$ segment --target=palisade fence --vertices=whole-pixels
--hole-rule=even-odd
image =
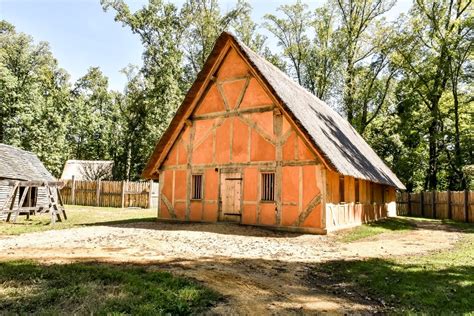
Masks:
[[[399,192],[396,199],[397,207],[397,215],[406,216],[412,216],[442,219],[451,219],[457,221],[461,221],[474,223],[474,191],[467,191],[421,192],[417,193]]]
[[[65,204],[76,205],[125,208],[131,207],[144,208],[153,208],[157,207],[158,199],[158,183],[154,183],[153,181],[143,182],[115,181],[81,181],[83,180],[64,180],[65,185],[61,190],[62,199]]]

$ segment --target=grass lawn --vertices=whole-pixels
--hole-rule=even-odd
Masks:
[[[312,273],[312,280],[325,280],[323,285],[327,290],[351,296],[347,293],[356,293],[362,297],[367,297],[374,301],[386,306],[387,312],[404,313],[417,312],[426,312],[430,314],[447,314],[474,313],[474,225],[462,223],[446,222],[464,233],[464,237],[454,249],[424,256],[413,256],[399,257],[392,259],[378,259],[343,261],[334,261],[318,265]],[[434,229],[433,234],[437,234]]]
[[[122,223],[140,221],[152,221],[156,220],[156,209],[129,209],[111,208],[84,206],[79,206],[65,205],[68,220],[61,222],[57,222],[53,225],[50,224],[50,214],[32,216],[27,221],[25,216],[20,216],[16,223],[7,223],[0,220],[0,235],[16,235],[31,232],[36,232],[57,229],[65,229],[88,225],[98,224],[102,222],[111,222]]]
[[[83,315],[91,314],[106,315],[115,314],[172,315],[194,314],[207,308],[219,298],[217,294],[195,282],[182,278],[175,277],[168,273],[156,271],[142,267],[92,263],[88,264],[77,264],[47,265],[26,261],[14,261],[12,262],[0,262],[0,306],[1,314],[33,314],[58,315],[76,314]]]
[[[374,222],[362,225],[346,231],[339,233],[339,240],[343,242],[350,242],[359,240],[364,238],[373,236],[384,233],[393,232],[403,232],[415,229],[416,225],[413,221],[415,220],[411,218],[398,217],[396,218],[388,218],[384,219]]]

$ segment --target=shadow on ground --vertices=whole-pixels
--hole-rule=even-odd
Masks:
[[[474,265],[454,265],[440,269],[436,269],[427,262],[401,264],[391,260],[378,259],[348,261],[344,260],[332,261],[315,266],[308,275],[310,285],[343,297],[358,295],[382,305],[385,311],[404,312],[425,312],[429,314],[457,314],[472,313],[474,309]]]
[[[195,260],[179,259],[167,262],[149,262],[141,264],[122,264],[87,262],[91,258],[85,258],[83,263],[45,265],[31,262],[0,262],[0,282],[4,291],[0,295],[0,309],[8,313],[66,312],[77,313],[105,312],[138,313],[158,313],[186,314],[204,307],[211,308],[210,313],[233,314],[317,314],[323,312],[357,312],[366,313],[387,312],[468,313],[474,311],[474,302],[472,298],[474,279],[474,267],[470,265],[459,265],[438,269],[423,263],[399,263],[386,259],[352,260],[338,260],[321,263],[285,262],[277,260],[233,259],[221,260],[213,258]],[[175,278],[164,270],[185,278]],[[211,287],[211,291],[204,289],[201,284]]]

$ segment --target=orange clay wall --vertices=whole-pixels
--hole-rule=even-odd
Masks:
[[[395,204],[396,193],[395,188],[359,179],[359,184],[355,185],[357,180],[349,176],[344,176],[343,184],[344,186],[344,201],[341,203],[340,190],[340,174],[328,170],[326,173],[327,184],[326,207],[326,227],[328,231],[359,225],[363,223],[374,221],[383,218],[396,215]],[[356,191],[360,192],[356,198]]]
[[[230,48],[215,76],[207,88],[207,92],[202,96],[189,120],[160,168],[160,181],[161,195],[158,218],[188,221],[217,221],[222,219],[220,212],[220,181],[222,172],[235,172],[242,177],[241,214],[239,221],[244,224],[284,227],[320,229],[324,227],[321,192],[323,168],[316,157],[284,116],[275,106],[273,100],[256,78],[252,76],[247,65],[234,49]],[[261,172],[275,172],[275,202],[261,202]],[[193,174],[203,174],[203,198],[199,200],[191,200],[191,179]]]

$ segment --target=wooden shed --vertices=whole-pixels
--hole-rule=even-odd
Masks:
[[[58,198],[58,189],[61,185],[44,166],[35,154],[6,144],[0,144],[0,216],[5,217],[10,213],[17,213],[28,214],[38,211],[42,211],[49,212],[52,206],[63,212],[62,205],[56,206]]]
[[[404,189],[404,185],[349,123],[325,103],[296,83],[280,70],[250,49],[231,34],[223,33],[218,39],[213,50],[166,131],[158,143],[143,173],[143,177],[158,179],[160,184],[160,200],[157,217],[162,220],[215,222],[228,221],[302,232],[323,233],[379,219],[395,213],[395,189]]]

